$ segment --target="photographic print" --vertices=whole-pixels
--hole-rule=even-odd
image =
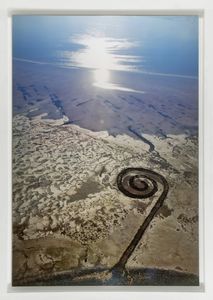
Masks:
[[[199,16],[83,16],[13,15],[12,20],[13,131],[12,136],[12,222],[13,226],[12,245],[12,276],[13,286],[86,286],[90,285],[153,286],[199,286],[198,191],[198,103],[199,81],[198,74]]]

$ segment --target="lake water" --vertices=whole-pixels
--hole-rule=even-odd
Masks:
[[[193,16],[71,16],[13,16],[13,45],[14,111],[19,112],[30,103],[37,101],[31,86],[34,85],[42,99],[46,97],[50,98],[53,104],[59,101],[57,105],[61,106],[61,112],[67,116],[71,122],[95,131],[106,130],[113,134],[128,132],[130,127],[136,130],[140,129],[148,133],[180,133],[196,134],[198,122],[198,17]],[[57,117],[51,106],[39,104],[38,113],[45,112],[50,117]]]

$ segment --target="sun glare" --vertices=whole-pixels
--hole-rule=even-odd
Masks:
[[[109,83],[110,77],[110,71],[106,69],[98,69],[94,70],[94,79],[96,84],[101,84],[103,85]]]
[[[130,42],[125,39],[118,39],[96,35],[79,35],[81,36],[76,36],[71,39],[72,43],[80,45],[82,47],[77,51],[67,51],[63,52],[62,56],[68,66],[73,66],[83,68],[88,68],[93,70],[94,80],[93,84],[94,86],[106,89],[113,89],[127,91],[133,91],[135,90],[119,86],[113,83],[110,83],[110,71],[136,71],[136,64],[142,60],[137,56],[122,54],[120,50],[128,49],[137,46],[137,43]]]

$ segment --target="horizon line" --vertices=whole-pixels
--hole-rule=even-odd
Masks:
[[[142,71],[135,69],[137,70],[131,71],[126,71],[126,70],[123,72],[132,72],[141,74],[145,74],[153,76],[159,76],[174,77],[192,79],[198,79],[198,76],[188,75],[179,74],[167,73],[154,72],[146,71]],[[12,59],[17,61],[29,63],[44,65],[49,65],[62,68],[71,69],[84,69],[80,67],[79,68],[74,66],[58,65],[60,64],[48,62],[36,61],[28,59],[20,58],[16,57],[12,57]],[[116,70],[109,70],[112,71],[118,71]],[[88,67],[87,69],[89,69]],[[121,72],[120,70],[119,72]]]

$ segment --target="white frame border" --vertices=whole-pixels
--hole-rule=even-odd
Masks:
[[[146,296],[152,299],[177,299],[182,298],[195,299],[208,299],[213,298],[213,285],[211,281],[213,263],[212,256],[212,247],[213,225],[211,229],[211,212],[213,208],[210,191],[211,185],[212,166],[211,154],[213,150],[213,143],[211,129],[211,120],[213,116],[213,104],[211,100],[213,93],[213,87],[211,83],[213,76],[213,59],[211,53],[213,53],[213,44],[211,38],[211,28],[213,28],[213,10],[211,6],[211,1],[167,0],[150,0],[145,2],[138,0],[133,1],[129,0],[105,0],[101,2],[97,0],[78,0],[77,2],[64,0],[60,0],[58,4],[56,0],[31,1],[23,0],[3,0],[0,4],[0,91],[1,95],[0,102],[0,136],[1,140],[0,153],[0,182],[2,199],[2,205],[0,211],[0,295],[0,299],[23,299],[29,297],[28,291],[33,299],[58,299],[61,295],[65,299],[69,299],[78,290],[78,298],[96,299],[100,296],[106,299],[110,295],[113,299],[118,297],[124,299],[134,295],[135,299]],[[199,59],[200,65],[199,76],[200,80],[199,89],[199,137],[200,147],[199,151],[200,157],[199,163],[200,189],[199,193],[200,199],[200,226],[199,230],[200,238],[200,273],[201,287],[195,287],[91,287],[77,287],[21,288],[11,288],[11,258],[9,254],[11,249],[11,145],[11,114],[12,108],[11,101],[12,95],[11,70],[11,14],[18,14],[91,15],[97,14],[108,15],[185,15],[200,15],[200,30]],[[103,293],[98,294],[99,290]]]

